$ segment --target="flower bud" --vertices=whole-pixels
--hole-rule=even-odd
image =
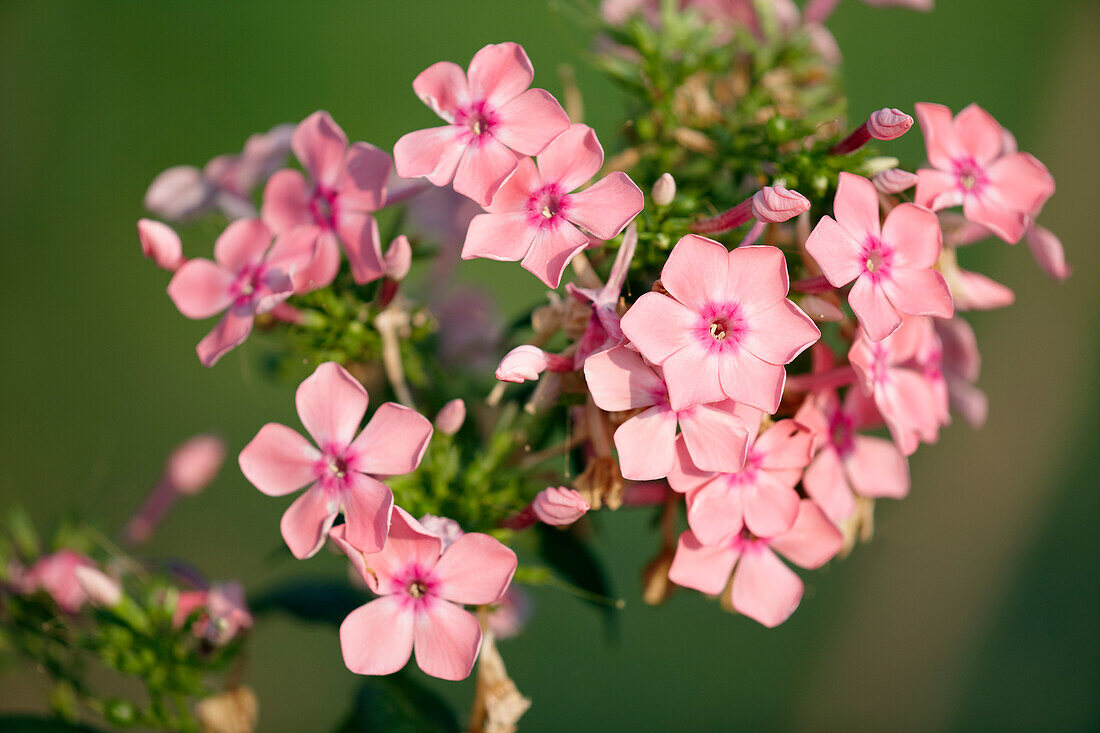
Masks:
[[[456,398],[446,403],[436,416],[435,423],[436,430],[445,435],[453,435],[459,431],[464,423],[466,416],[466,407],[464,401],[460,398]]]
[[[205,178],[202,171],[192,166],[176,166],[163,171],[154,179],[146,193],[144,200],[145,207],[159,216],[170,221],[178,221],[197,214],[209,206],[215,193],[214,188]]]
[[[176,448],[169,457],[166,467],[166,479],[177,492],[183,495],[195,495],[207,486],[217,474],[224,460],[226,449],[224,441],[215,435],[205,434],[193,437]]]
[[[1047,229],[1038,225],[1032,224],[1025,233],[1025,239],[1032,254],[1036,261],[1048,276],[1058,281],[1065,281],[1072,273],[1072,267],[1067,264],[1062,244],[1059,238]]]
[[[885,194],[896,194],[909,189],[916,185],[918,177],[914,174],[899,168],[894,168],[879,173],[872,178],[872,182],[878,191]]]
[[[435,535],[441,540],[442,544],[441,551],[446,551],[454,541],[461,537],[464,533],[459,523],[451,518],[427,514],[418,519],[422,526],[429,532]]]
[[[392,241],[383,258],[383,264],[386,277],[391,280],[400,281],[406,277],[411,267],[412,255],[411,246],[408,239],[405,235],[400,235]]]
[[[784,222],[810,209],[810,202],[798,192],[789,190],[782,186],[768,186],[757,192],[752,198],[752,212],[754,217],[763,222],[776,223]]]
[[[497,380],[520,383],[530,380],[538,379],[540,374],[547,369],[554,371],[568,371],[572,370],[573,363],[571,359],[555,354],[548,353],[532,345],[522,345],[509,352],[502,360],[496,369],[495,376]]]
[[[653,186],[652,191],[652,199],[655,204],[659,206],[666,206],[672,203],[676,194],[676,185],[675,180],[670,173],[666,172],[660,176]]]
[[[122,597],[122,589],[120,583],[107,575],[97,568],[92,566],[81,565],[76,567],[73,571],[76,580],[93,605],[104,608],[112,608],[120,603]]]
[[[884,141],[893,140],[900,137],[910,129],[913,123],[913,118],[897,109],[893,108],[884,108],[871,113],[866,124],[868,131],[873,138]]]
[[[138,221],[137,228],[143,254],[147,258],[153,260],[158,267],[173,273],[182,264],[183,260],[181,240],[178,235],[172,228],[161,222],[143,218]]]
[[[563,487],[548,487],[539,493],[532,502],[532,510],[539,521],[549,525],[562,526],[574,523],[584,515],[590,509],[590,505],[577,491]]]

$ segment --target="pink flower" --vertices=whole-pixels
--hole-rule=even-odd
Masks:
[[[313,256],[313,243],[298,232],[282,236],[271,246],[272,232],[257,218],[233,221],[216,240],[213,261],[200,258],[190,260],[178,269],[168,286],[168,294],[183,315],[193,319],[205,319],[224,310],[225,314],[217,326],[199,342],[196,350],[203,366],[211,367],[227,352],[243,342],[250,333],[255,315],[269,311],[295,292],[294,280]]]
[[[70,549],[66,548],[40,558],[29,568],[23,579],[22,586],[26,592],[44,591],[55,601],[62,611],[72,614],[78,612],[89,597],[77,579],[75,572],[78,567],[95,567],[94,563],[88,556]]]
[[[622,318],[622,331],[647,360],[662,367],[672,409],[681,411],[697,404],[732,399],[772,413],[778,408],[785,378],[785,365],[821,336],[810,318],[785,297],[790,287],[785,260],[778,248],[763,246],[739,247],[731,252],[715,241],[688,234],[676,244],[661,272],[661,283],[668,294],[653,292],[643,294]]]
[[[537,520],[549,525],[560,526],[572,524],[581,518],[590,509],[590,505],[584,499],[578,491],[564,487],[548,487],[540,492],[531,503],[531,508]]]
[[[118,580],[107,575],[93,565],[76,565],[73,571],[74,577],[86,596],[88,601],[95,606],[102,608],[112,608],[118,605],[122,598],[122,587]]]
[[[246,602],[243,588],[236,580],[224,583],[216,584],[207,590],[182,591],[179,595],[173,615],[173,626],[180,629],[193,612],[200,609],[206,611],[198,619],[192,629],[195,635],[218,645],[228,643],[240,633],[252,627],[253,619]]]
[[[440,539],[426,530],[402,509],[396,506],[388,540],[380,553],[366,554],[347,538],[344,525],[334,528],[330,534],[379,598],[352,612],[341,625],[340,638],[345,664],[354,673],[372,675],[392,674],[404,667],[414,650],[419,668],[430,676],[457,681],[468,677],[478,653],[482,634],[476,617],[462,608],[462,604],[481,605],[497,602],[507,590],[518,562],[515,553],[490,536],[478,533],[463,534],[443,552]]]
[[[858,387],[849,388],[843,403],[832,390],[810,395],[796,414],[794,420],[811,431],[815,439],[815,454],[802,479],[807,495],[818,504],[831,520],[839,522],[849,517],[855,508],[854,495],[876,498],[886,497],[900,499],[908,494],[910,483],[908,462],[891,440],[861,435],[856,432],[879,416]]]
[[[775,627],[787,619],[799,605],[803,592],[803,584],[799,577],[776,556],[777,551],[802,568],[817,569],[838,553],[842,546],[844,537],[813,502],[804,499],[800,504],[794,525],[785,533],[769,538],[756,537],[746,532],[714,545],[702,544],[691,530],[682,534],[668,576],[675,583],[713,595],[722,594],[732,574],[732,605],[734,609],[768,627]]]
[[[567,292],[579,301],[591,303],[592,314],[574,353],[574,368],[581,369],[588,357],[622,343],[624,339],[619,312],[621,294],[637,244],[637,228],[633,223],[627,227],[606,283],[600,290],[578,287],[573,282],[566,285]]]
[[[747,408],[758,417],[749,435],[749,445],[743,468],[730,472],[704,471],[695,465],[683,440],[677,443],[676,466],[667,479],[674,490],[687,494],[687,516],[689,525],[697,538],[706,544],[714,544],[746,529],[757,536],[769,537],[779,535],[792,527],[799,510],[799,498],[795,489],[811,456],[812,435],[791,420],[781,420],[759,435],[759,411]]]
[[[417,96],[446,122],[445,126],[416,131],[405,135],[395,143],[394,154],[398,174],[406,178],[425,177],[436,186],[442,186],[453,180],[454,190],[485,206],[489,205],[501,184],[516,168],[521,156],[536,155],[569,126],[568,117],[554,98],[543,89],[528,89],[533,79],[533,67],[523,48],[516,43],[489,44],[475,54],[465,74],[454,62],[438,62],[419,74],[412,84]]]
[[[317,449],[291,428],[269,422],[242,451],[238,462],[246,478],[268,496],[284,496],[306,485],[313,484],[288,508],[281,521],[282,535],[295,557],[308,558],[319,550],[338,513],[343,512],[347,526],[348,539],[364,552],[378,552],[385,542],[393,504],[392,492],[379,478],[410,473],[418,467],[432,433],[431,422],[413,410],[390,402],[381,405],[363,430],[356,434],[368,406],[368,393],[346,370],[332,362],[325,362],[299,386],[296,397],[297,410],[303,425],[321,449]]]
[[[906,202],[895,207],[880,227],[878,198],[874,185],[865,178],[842,172],[834,203],[835,219],[824,215],[806,241],[806,247],[834,288],[856,281],[847,298],[868,336],[877,342],[897,329],[904,315],[931,315],[948,319],[953,313],[951,295],[943,276],[933,269],[940,255],[942,244],[939,220],[931,211]]]
[[[178,234],[166,224],[148,219],[140,219],[137,225],[138,233],[143,255],[154,262],[160,268],[173,273],[182,265],[185,260],[182,254],[182,245]]]
[[[641,210],[645,202],[640,190],[623,172],[614,172],[580,193],[570,193],[590,179],[603,164],[603,151],[592,129],[576,123],[556,138],[537,155],[537,163],[525,158],[499,189],[491,205],[471,222],[462,252],[463,260],[481,257],[505,261],[516,261],[550,287],[557,287],[565,268],[574,256],[589,245],[589,237],[581,231],[581,226],[597,239],[606,240],[618,235]]]
[[[968,220],[982,225],[1007,242],[1016,243],[1026,230],[1031,213],[1042,205],[1055,191],[1054,180],[1043,164],[1027,153],[1006,152],[1004,131],[997,121],[978,105],[971,104],[953,119],[948,108],[938,104],[918,103],[915,108],[924,136],[929,162],[932,168],[919,169],[915,203],[936,210],[961,205]]]
[[[945,256],[941,258],[939,267],[949,287],[956,311],[986,310],[1004,307],[1012,304],[1015,299],[1014,292],[1006,286],[980,273],[964,270],[959,266],[953,249],[947,248],[944,252]]]
[[[439,538],[441,542],[441,552],[445,552],[458,538],[462,537],[465,533],[457,521],[447,517],[426,514],[419,519],[422,528]]]
[[[542,372],[548,370],[556,372],[573,371],[573,359],[556,354],[550,353],[531,345],[522,345],[507,353],[499,364],[495,372],[496,380],[519,383],[538,379]]]
[[[532,611],[532,601],[530,595],[517,586],[511,586],[500,599],[489,615],[489,628],[498,639],[510,638],[519,634],[526,625]]]
[[[467,412],[465,402],[460,398],[456,398],[446,403],[436,415],[435,425],[435,429],[446,435],[454,435],[460,430],[465,421]]]
[[[972,428],[977,429],[984,425],[988,412],[988,401],[984,392],[974,385],[980,375],[981,359],[973,329],[963,318],[957,316],[951,320],[935,322],[936,330],[942,345],[942,369],[946,384],[950,403]]]
[[[860,377],[864,393],[872,396],[875,404],[885,421],[895,443],[904,455],[912,455],[920,441],[934,442],[938,434],[940,412],[936,392],[916,360],[931,325],[926,318],[910,317],[892,334],[879,342],[872,342],[861,330],[849,352],[849,360]]]
[[[1048,276],[1060,282],[1065,281],[1072,273],[1072,267],[1067,264],[1062,244],[1059,238],[1049,230],[1032,222],[1025,233],[1025,239],[1032,254],[1036,261]]]
[[[382,277],[384,270],[377,223],[372,213],[384,205],[387,181],[392,165],[390,155],[368,143],[358,142],[349,147],[347,137],[327,112],[318,111],[303,120],[295,130],[292,142],[294,153],[310,176],[309,180],[296,170],[284,169],[274,174],[267,183],[263,195],[262,218],[275,233],[282,234],[298,227],[306,227],[317,240],[316,258],[301,278],[312,289],[326,286],[334,279],[340,265],[339,244],[344,248],[356,283],[363,284]]]
[[[614,412],[645,408],[643,412],[630,418],[616,429],[614,438],[623,477],[632,480],[651,480],[665,477],[673,470],[676,448],[676,431],[679,426],[685,444],[694,461],[710,470],[739,470],[744,463],[749,435],[760,422],[760,411],[728,401],[696,405],[677,411],[670,406],[666,384],[660,368],[648,365],[638,353],[625,346],[618,346],[587,358],[584,368],[585,376],[595,404],[605,411]]]

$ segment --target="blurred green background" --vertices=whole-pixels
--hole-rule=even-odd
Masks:
[[[605,640],[597,612],[553,591],[536,592],[537,611],[526,634],[501,646],[519,688],[535,699],[522,730],[1095,730],[1100,724],[1100,640],[1097,357],[1096,120],[1100,118],[1100,4],[1092,0],[942,0],[934,14],[875,8],[843,0],[830,25],[842,47],[853,118],[885,105],[910,110],[920,100],[984,105],[1054,172],[1059,188],[1041,221],[1061,236],[1077,274],[1061,287],[1045,279],[1022,245],[985,244],[978,256],[985,272],[1017,290],[1014,308],[973,316],[986,365],[980,384],[990,394],[991,416],[983,432],[956,425],[914,458],[912,497],[880,508],[876,541],[808,578],[804,606],[777,631],[725,614],[699,594],[681,591],[664,608],[640,603],[637,571],[657,547],[645,514],[602,516],[597,546],[627,604],[616,640]],[[160,169],[238,150],[248,134],[327,108],[352,137],[389,147],[401,133],[428,125],[433,118],[410,91],[412,77],[436,59],[463,63],[485,42],[518,40],[535,62],[537,83],[559,94],[558,64],[574,63],[591,123],[611,149],[622,102],[616,92],[580,60],[591,37],[544,3],[527,1],[196,2],[5,0],[0,6],[0,239],[5,286],[0,292],[1,504],[23,503],[42,524],[75,509],[117,528],[149,488],[168,449],[192,433],[215,428],[228,438],[233,455],[268,420],[294,421],[291,385],[266,383],[255,368],[256,344],[239,349],[209,371],[199,365],[192,347],[211,325],[182,319],[165,295],[166,275],[141,258],[134,228],[145,188]],[[283,575],[345,572],[336,556],[272,567],[264,558],[279,544],[277,522],[285,503],[264,498],[229,463],[211,490],[179,506],[148,549],[151,554],[187,556],[213,578],[241,577],[254,590]],[[344,713],[357,680],[341,663],[336,635],[327,629],[268,618],[256,630],[247,680],[260,694],[262,731],[323,731]],[[0,675],[0,710],[39,710],[44,687],[32,669],[20,668]],[[513,264],[461,265],[462,277],[493,276],[509,290],[539,297],[533,279]],[[886,148],[912,170],[922,158],[921,135],[916,131]],[[473,689],[469,682],[437,685],[464,713]]]

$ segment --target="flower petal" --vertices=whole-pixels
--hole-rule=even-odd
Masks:
[[[278,423],[267,423],[240,453],[238,462],[245,478],[263,493],[269,496],[282,496],[301,488],[315,479],[314,466],[321,458],[321,453],[295,430]]]
[[[397,596],[384,596],[357,609],[347,616],[340,626],[340,640],[344,662],[348,669],[356,674],[383,675],[395,673],[406,665],[412,653],[414,642],[414,613],[404,607],[402,599]]]
[[[1003,131],[1001,125],[986,111],[976,104],[972,104],[960,111],[953,121],[960,147],[976,160],[980,164],[986,164],[1001,155],[1003,146]]]
[[[901,499],[908,494],[910,483],[908,461],[891,441],[873,437],[857,435],[854,439],[854,445],[851,454],[845,459],[844,464],[854,490],[861,495],[873,498],[886,497]]]
[[[748,426],[730,410],[720,407],[726,403],[713,404],[701,404],[677,414],[685,445],[694,464],[701,470],[727,472],[740,471],[744,465],[748,447]]]
[[[740,305],[746,315],[751,315],[757,312],[771,307],[785,298],[789,290],[789,278],[784,255],[778,248],[770,246],[739,246],[728,254],[728,278],[727,291]]]
[[[666,391],[663,379],[642,358],[638,352],[623,346],[618,346],[591,356],[584,363],[584,374],[594,401],[598,407],[608,412],[624,411],[654,405],[663,400]]]
[[[778,408],[785,382],[785,368],[780,365],[775,365],[761,359],[747,349],[743,348],[734,352],[726,354],[715,360],[719,362],[721,386],[722,391],[727,398],[773,414]]]
[[[592,128],[586,125],[577,123],[570,126],[545,147],[537,156],[537,165],[542,181],[546,184],[557,184],[562,193],[569,193],[586,183],[599,171],[604,159],[604,152]]]
[[[743,492],[744,518],[745,524],[752,533],[761,537],[771,537],[784,533],[792,527],[799,510],[800,501],[797,491],[785,481],[777,480],[769,471],[759,471],[756,486],[747,487]]]
[[[619,456],[619,465],[624,478],[630,480],[647,480],[663,478],[672,471],[676,439],[676,415],[664,405],[650,408],[626,421],[615,430],[614,439]]]
[[[952,160],[960,156],[961,150],[955,128],[954,120],[950,109],[942,105],[929,103],[916,103],[915,114],[924,137],[928,160],[934,167],[945,170],[951,170]]]
[[[610,174],[585,190],[569,196],[565,217],[573,223],[583,227],[599,239],[610,239],[618,235],[638,214],[644,206],[644,198],[641,191],[625,173],[617,171]]]
[[[662,365],[666,383],[669,391],[669,402],[673,410],[682,411],[699,404],[723,401],[729,396],[723,388],[720,373],[723,366],[729,359],[725,354],[711,354],[700,343],[692,341],[666,359]]]
[[[812,231],[806,242],[806,249],[820,267],[825,276],[834,287],[840,287],[855,279],[864,270],[860,255],[862,250],[861,243],[844,228],[829,216],[823,216]]]
[[[877,237],[880,233],[879,208],[878,194],[872,183],[863,177],[841,171],[838,186],[834,201],[834,214],[836,221],[858,241],[862,243],[871,237]]]
[[[341,449],[351,443],[368,406],[367,390],[342,367],[334,362],[325,362],[318,366],[314,373],[301,383],[296,393],[296,407],[302,423],[318,445],[325,451],[330,444],[336,443]]]
[[[650,292],[641,295],[621,319],[621,328],[627,337],[650,362],[660,364],[692,341],[691,331],[700,325],[700,316],[676,300],[660,293]]]
[[[443,61],[431,65],[415,78],[412,85],[417,97],[447,122],[454,122],[456,109],[468,103],[469,99],[466,75],[462,68],[453,62]]]
[[[239,310],[231,307],[225,313],[217,325],[196,345],[196,352],[201,363],[206,367],[211,367],[226,353],[242,343],[246,340],[251,331],[254,319],[252,312],[246,309]]]
[[[874,278],[868,275],[857,279],[849,292],[848,300],[869,339],[876,342],[880,341],[895,331],[901,325],[901,318],[881,287],[875,283]]]
[[[1003,240],[1011,244],[1018,242],[1025,232],[1028,221],[1028,216],[1023,210],[1010,208],[1004,205],[999,199],[987,195],[982,197],[974,196],[967,196],[963,203],[964,214],[968,220],[985,227]]]
[[[461,255],[463,259],[484,258],[502,261],[519,261],[529,252],[536,236],[536,230],[531,227],[523,213],[513,213],[495,214],[488,213],[475,216],[469,225]]]
[[[999,202],[1007,208],[1030,213],[1036,211],[1055,191],[1055,181],[1045,166],[1031,155],[1024,153],[1016,153],[999,158],[988,169],[989,182]]]
[[[935,211],[957,205],[961,202],[958,179],[954,173],[935,169],[918,169],[917,174],[917,184],[914,199],[916,205],[931,209]]]
[[[541,89],[529,89],[497,109],[497,124],[493,131],[494,137],[510,148],[526,156],[539,154],[557,137],[569,128],[569,118],[559,103],[551,94]],[[563,189],[571,191],[574,187]]]
[[[442,546],[440,538],[426,529],[399,506],[394,506],[390,519],[390,529],[385,545],[380,552],[361,555],[364,563],[362,570],[367,576],[372,591],[381,594],[395,593],[403,590],[408,568],[415,567],[422,573],[430,573],[439,559]],[[370,584],[370,577],[375,581]]]
[[[882,291],[899,312],[909,315],[923,315],[949,319],[954,313],[953,301],[945,279],[940,272],[929,269],[909,269],[898,267],[891,270],[890,276],[882,281]]]
[[[337,216],[336,229],[348,259],[355,282],[361,285],[381,278],[384,273],[380,240],[377,222],[371,214],[357,211],[342,211]]]
[[[433,431],[431,422],[417,411],[388,401],[378,408],[364,429],[352,443],[350,452],[354,457],[349,460],[349,465],[356,471],[379,476],[403,475],[415,471],[426,450]]]
[[[264,187],[261,217],[274,233],[281,234],[299,226],[313,224],[314,218],[310,210],[310,189],[304,177],[299,171],[286,169],[275,172]]]
[[[690,528],[699,542],[709,545],[722,544],[741,532],[744,527],[744,493],[741,488],[728,486],[723,476],[719,477],[687,495],[687,517]]]
[[[395,143],[394,150],[395,167],[398,175],[403,178],[425,177],[436,186],[446,185],[454,175],[462,155],[467,147],[459,139],[460,129],[451,125],[413,131],[403,136]]]
[[[675,556],[669,570],[669,579],[678,585],[695,589],[710,595],[716,595],[722,592],[728,581],[740,554],[738,550],[727,544],[710,546],[702,544],[692,531],[680,534]]]
[[[370,476],[352,471],[348,476],[348,484],[341,497],[346,524],[346,538],[351,545],[364,553],[370,554],[381,551],[386,543],[394,502],[392,492],[389,487]]]
[[[753,312],[748,319],[748,329],[741,337],[743,347],[765,361],[774,364],[786,364],[792,361],[803,351],[820,338],[820,331],[809,317],[797,306],[787,299],[783,299],[769,308]]]
[[[333,187],[343,168],[348,144],[347,138],[343,131],[326,111],[317,111],[301,122],[293,134],[291,146],[296,156],[315,181],[328,188]]]
[[[479,650],[482,636],[480,625],[474,615],[447,601],[431,598],[415,616],[414,647],[417,664],[424,673],[444,680],[462,680],[470,675]]]
[[[552,228],[539,230],[530,248],[520,264],[550,288],[557,288],[566,267],[576,254],[588,246],[589,238],[571,224],[562,222]]]
[[[833,520],[839,522],[850,516],[855,507],[852,491],[837,451],[830,446],[819,451],[807,468],[803,477],[803,485],[808,496]]]
[[[446,600],[461,604],[481,605],[493,603],[500,599],[510,584],[518,562],[515,553],[493,537],[480,533],[467,533],[455,540],[436,563],[432,578],[437,583],[432,592]]]
[[[755,547],[745,552],[735,572],[732,587],[732,605],[739,612],[771,629],[787,620],[799,605],[803,592],[803,583],[795,573],[789,568],[762,542],[758,542]]]
[[[668,257],[661,271],[661,284],[678,301],[694,311],[700,311],[710,304],[728,300],[729,253],[725,246],[713,240],[696,235],[687,235],[679,240]]]
[[[486,45],[475,54],[469,65],[467,73],[471,101],[487,101],[494,107],[502,106],[528,88],[533,80],[533,67],[525,51],[519,44],[508,42]]]
[[[817,569],[838,553],[843,545],[843,536],[816,504],[808,500],[802,500],[794,525],[787,533],[769,540],[771,547],[785,556],[794,563],[806,569]]]
[[[392,158],[387,152],[365,142],[357,142],[351,146],[348,153],[345,167],[337,183],[337,205],[342,210],[368,211],[372,212],[382,208],[385,203],[386,185],[393,167]]]
[[[929,268],[936,264],[942,250],[942,232],[938,217],[928,209],[910,203],[901,203],[888,214],[883,226],[882,239],[894,249],[893,263],[897,266],[916,269]]]
[[[468,146],[458,164],[454,177],[453,186],[455,191],[471,199],[483,207],[489,206],[497,190],[508,176],[516,169],[520,158],[502,143],[486,135],[480,142]]]
[[[234,301],[229,289],[234,279],[233,275],[211,260],[196,258],[185,262],[174,274],[167,288],[167,293],[175,305],[185,317],[196,319],[204,319],[219,313]]]
[[[283,514],[280,524],[281,533],[288,547],[296,558],[305,559],[313,556],[322,547],[336,517],[339,509],[336,501],[332,498],[319,485],[314,485],[298,497]]]

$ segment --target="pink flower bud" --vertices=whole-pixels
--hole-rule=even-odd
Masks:
[[[216,189],[205,179],[202,171],[192,166],[176,166],[163,171],[154,179],[146,193],[144,200],[145,207],[159,216],[170,221],[179,221],[198,213],[210,205]]]
[[[868,131],[873,138],[884,141],[894,140],[907,132],[913,124],[913,118],[897,109],[891,108],[883,108],[872,113],[869,117],[866,124]]]
[[[195,495],[207,486],[217,474],[224,460],[226,449],[224,441],[215,435],[203,434],[194,437],[177,447],[169,457],[166,467],[166,479],[177,492],[184,495]]]
[[[112,608],[120,603],[122,596],[122,589],[120,583],[93,566],[80,565],[74,569],[74,577],[92,604],[102,608]]]
[[[464,423],[466,416],[466,407],[464,402],[461,398],[456,398],[446,403],[436,416],[435,423],[436,430],[446,435],[453,435],[459,431]]]
[[[760,221],[772,223],[784,222],[810,209],[810,202],[798,192],[789,190],[782,186],[768,186],[757,192],[752,198],[752,213]]]
[[[148,219],[139,219],[137,228],[143,254],[147,258],[153,260],[156,266],[173,273],[182,264],[183,260],[181,240],[176,232],[166,224]]]
[[[879,173],[872,178],[872,182],[878,191],[885,194],[896,194],[909,189],[916,185],[918,177],[914,174],[903,170],[899,168],[895,168]]]
[[[573,367],[573,360],[556,354],[548,353],[532,345],[522,345],[509,352],[502,360],[496,369],[495,376],[498,380],[512,382],[521,383],[525,381],[537,379],[542,372],[548,369],[552,371],[571,371]]]
[[[412,251],[408,238],[403,234],[394,239],[384,255],[383,261],[385,276],[391,280],[400,281],[406,277],[410,269],[412,260]]]
[[[1066,280],[1072,273],[1072,267],[1067,264],[1062,243],[1059,238],[1047,229],[1038,225],[1032,224],[1025,233],[1025,238],[1032,254],[1036,261],[1048,276],[1060,282]]]
[[[83,566],[95,567],[93,561],[85,555],[70,549],[64,549],[39,558],[26,573],[24,587],[27,592],[43,590],[55,601],[62,610],[68,613],[77,613],[87,599],[87,594],[77,581],[75,574],[76,568]]]
[[[655,204],[659,206],[666,206],[672,203],[675,197],[676,191],[676,184],[674,179],[671,174],[666,172],[660,176],[653,186],[652,191],[652,199]]]
[[[445,552],[454,542],[465,534],[458,522],[447,517],[426,514],[419,519],[420,523],[427,531],[437,536],[442,542],[441,552]]]
[[[548,487],[539,493],[532,502],[531,507],[537,519],[545,524],[559,526],[572,524],[582,517],[591,507],[578,491],[562,487]]]

